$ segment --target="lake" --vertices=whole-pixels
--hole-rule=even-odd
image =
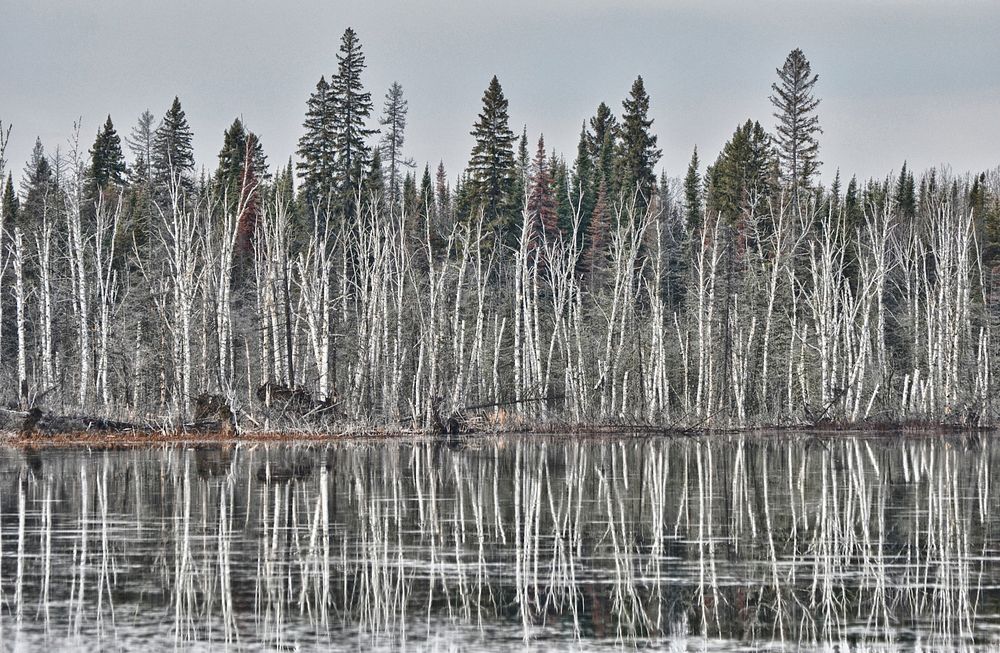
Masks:
[[[166,445],[106,450],[79,448],[0,448],[0,634],[4,650],[66,649],[305,650],[319,649],[556,650],[651,647],[679,650],[1000,650],[1000,556],[993,518],[999,499],[992,491],[993,441],[990,436],[720,436],[693,438],[586,438],[517,435],[469,440],[462,447],[427,441],[364,441],[299,444]]]

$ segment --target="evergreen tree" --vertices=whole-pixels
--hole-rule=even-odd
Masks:
[[[577,157],[574,164],[569,196],[571,204],[570,210],[574,212],[578,211],[580,216],[580,229],[578,245],[582,246],[596,200],[595,169],[590,150],[590,137],[584,124],[581,129],[577,150]]]
[[[613,193],[615,187],[613,172],[615,157],[616,140],[618,135],[618,125],[617,120],[607,105],[603,101],[598,107],[595,115],[590,120],[590,154],[595,166],[595,188],[602,178],[605,182],[609,193]]]
[[[4,187],[2,199],[0,202],[0,227],[5,228],[18,224],[18,215],[20,206],[19,201],[13,187],[13,181],[11,173],[9,173]]]
[[[616,177],[620,185],[618,190],[628,198],[638,189],[638,209],[643,211],[651,200],[656,189],[656,179],[654,168],[662,153],[656,146],[657,137],[650,132],[653,121],[648,115],[650,99],[644,88],[643,78],[639,75],[633,84],[628,98],[623,101],[624,112],[622,117],[621,136],[615,159]]]
[[[568,235],[573,233],[573,218],[572,207],[569,201],[569,171],[564,157],[558,156],[553,150],[549,167],[552,180],[552,192],[557,211],[557,223],[562,234]]]
[[[91,156],[90,176],[97,190],[103,190],[111,184],[123,185],[125,181],[126,166],[121,147],[121,141],[113,125],[109,114],[103,126],[98,132],[95,142],[90,152]]]
[[[531,181],[527,204],[528,214],[532,222],[529,234],[532,239],[532,246],[536,248],[543,239],[551,243],[558,236],[559,232],[556,198],[553,193],[553,180],[551,175],[549,162],[547,162],[543,136],[539,136],[536,153],[531,165]]]
[[[531,160],[528,153],[528,145],[527,134],[525,125],[518,143],[518,148],[516,156],[516,167],[513,186],[511,193],[511,204],[513,210],[520,210],[525,202],[527,193],[530,190]]]
[[[155,132],[154,123],[156,118],[149,110],[145,110],[139,117],[136,124],[132,128],[130,133],[126,138],[126,142],[133,156],[133,163],[130,170],[133,184],[145,183],[151,180],[152,176],[151,162],[153,157]]]
[[[778,82],[771,85],[774,93],[769,98],[776,111],[773,116],[778,120],[776,127],[776,142],[782,178],[786,189],[790,192],[795,206],[804,201],[812,187],[812,181],[821,163],[818,158],[819,145],[816,135],[822,133],[818,116],[814,113],[820,101],[812,92],[819,75],[812,74],[810,65],[800,49],[795,49],[787,57],[782,68],[777,70]]]
[[[592,282],[602,268],[606,255],[607,241],[611,225],[611,214],[607,194],[607,185],[603,177],[599,181],[594,210],[588,225],[586,243],[582,258],[582,271]]]
[[[425,165],[420,187],[419,194],[420,213],[426,221],[433,222],[435,210],[435,196],[433,183],[429,169],[429,165]],[[421,238],[425,234],[421,231]]]
[[[336,157],[334,123],[334,100],[328,82],[322,75],[307,103],[307,110],[304,125],[305,133],[299,140],[297,153],[300,159],[298,175],[302,180],[301,193],[303,202],[310,212],[321,209],[325,209],[334,196],[336,175]]]
[[[405,215],[407,215],[411,225],[413,225],[419,213],[420,207],[420,201],[415,178],[409,171],[405,176],[403,182],[402,199]]]
[[[375,149],[373,152],[368,172],[363,181],[364,195],[364,200],[378,201],[378,204],[381,209],[388,210],[386,199],[387,193],[381,155],[379,150]]]
[[[226,197],[233,206],[242,196],[244,186],[246,162],[249,162],[253,179],[259,184],[270,179],[265,155],[259,139],[256,135],[246,129],[241,119],[236,118],[233,123],[224,133],[224,144],[218,155],[219,163],[214,178],[215,189],[220,197]]]
[[[452,211],[452,207],[451,194],[444,166],[443,161],[439,161],[439,165],[436,172],[435,179],[435,192],[436,214],[443,226],[446,224],[450,226]],[[444,218],[448,218],[447,222]]]
[[[759,123],[748,120],[737,128],[732,138],[727,142],[715,163],[706,175],[708,182],[706,202],[706,211],[712,219],[720,213],[725,223],[742,228],[746,213],[755,203],[760,204],[771,195],[773,160],[770,139]]]
[[[365,59],[359,39],[353,29],[347,28],[343,34],[337,59],[338,71],[331,81],[330,88],[334,103],[333,130],[338,178],[339,202],[344,218],[349,224],[355,213],[355,195],[371,162],[371,152],[366,142],[367,138],[378,131],[366,127],[372,108],[371,93],[364,91],[360,76],[365,67]]]
[[[702,205],[703,201],[702,182],[699,170],[699,162],[697,148],[695,146],[684,181],[684,200],[685,218],[688,228],[694,229],[702,224]]]
[[[176,180],[184,191],[192,191],[194,187],[193,181],[194,165],[192,141],[192,134],[178,97],[175,96],[174,100],[154,134],[151,167],[153,175],[153,181],[161,195],[165,195],[169,190],[172,180]]]
[[[22,194],[24,198],[24,202],[19,211],[19,223],[27,231],[42,223],[45,212],[55,210],[60,203],[59,186],[55,172],[44,152],[40,139],[36,139],[31,158],[25,168],[22,184]]]
[[[508,104],[497,77],[493,77],[483,97],[483,108],[471,133],[476,139],[469,165],[469,192],[473,210],[481,209],[484,213],[485,224],[490,228],[499,230],[509,238],[513,235],[513,212],[519,198],[512,197],[515,184],[515,163],[513,149],[514,136],[509,127]]]
[[[916,217],[917,200],[915,190],[915,184],[912,172],[908,170],[907,164],[905,160],[894,189],[893,199],[896,203],[899,216],[902,220],[911,221]]]
[[[412,159],[404,157],[402,152],[408,107],[408,103],[403,97],[403,90],[399,82],[393,82],[385,97],[385,102],[380,123],[383,128],[380,146],[381,157],[384,161],[388,174],[389,201],[393,207],[398,206],[400,199],[400,171],[401,167],[412,168],[416,165]]]

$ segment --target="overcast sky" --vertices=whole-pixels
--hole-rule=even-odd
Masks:
[[[996,167],[1000,157],[1000,1],[937,2],[840,0],[836,2],[653,0],[411,0],[407,2],[319,0],[309,2],[206,0],[4,0],[0,8],[0,120],[13,126],[7,166],[19,174],[38,135],[48,151],[66,144],[75,119],[82,118],[82,140],[88,148],[108,112],[123,136],[146,107],[159,118],[178,94],[192,127],[198,164],[214,168],[224,129],[239,115],[258,134],[273,165],[294,154],[308,97],[320,75],[333,73],[341,34],[348,25],[358,31],[368,63],[363,79],[380,112],[385,91],[394,79],[402,83],[410,108],[405,150],[420,163],[443,160],[452,178],[467,162],[472,143],[469,133],[491,75],[497,74],[509,101],[512,129],[526,125],[532,143],[542,131],[548,144],[573,159],[581,123],[604,100],[618,112],[636,74],[644,76],[667,174],[682,176],[694,145],[709,163],[739,123],[752,117],[771,129],[774,123],[767,98],[778,67],[792,48],[801,47],[820,78],[821,155],[827,180],[836,168],[865,177],[884,175],[907,160],[917,169],[948,162],[958,172]]]

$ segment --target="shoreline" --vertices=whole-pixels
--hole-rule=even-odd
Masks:
[[[0,429],[0,446],[31,448],[58,447],[136,447],[161,445],[186,444],[195,446],[270,443],[316,443],[398,441],[424,442],[429,441],[460,446],[482,440],[503,437],[528,437],[596,439],[613,438],[693,438],[746,436],[757,437],[776,436],[789,437],[800,436],[816,438],[842,436],[900,437],[965,436],[997,433],[1000,427],[933,423],[902,422],[869,424],[775,425],[737,428],[687,428],[605,424],[601,425],[537,425],[515,428],[473,431],[453,435],[441,434],[432,430],[420,430],[365,428],[340,430],[292,430],[246,431],[236,435],[223,429],[178,431],[132,430],[109,431],[105,430],[26,434]]]

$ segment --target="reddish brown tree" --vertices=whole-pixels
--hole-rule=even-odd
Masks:
[[[529,217],[533,222],[530,232],[535,247],[544,240],[550,242],[554,241],[559,235],[557,203],[553,191],[553,182],[552,175],[547,162],[544,141],[544,136],[539,136],[537,154],[532,163],[532,175],[527,207]]]

